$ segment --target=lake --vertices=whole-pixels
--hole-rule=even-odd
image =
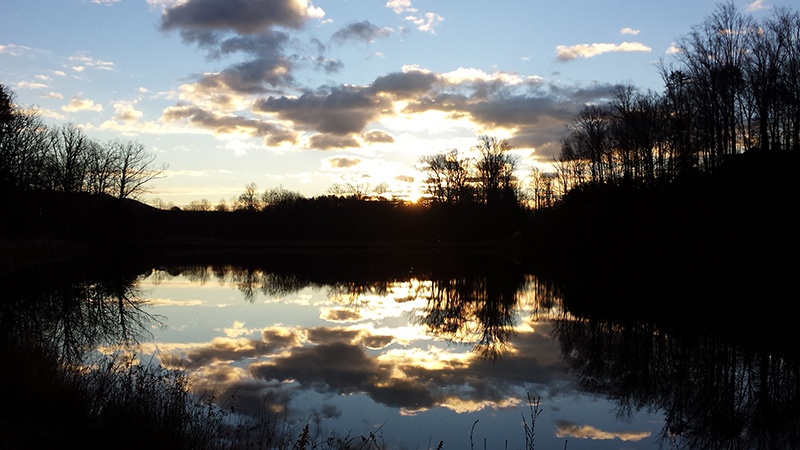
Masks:
[[[337,263],[308,255],[300,261],[271,257],[265,264],[193,263],[140,265],[120,276],[106,266],[103,278],[116,280],[107,286],[96,280],[67,290],[70,277],[41,273],[37,279],[60,278],[60,291],[89,305],[103,294],[116,299],[117,315],[92,313],[96,308],[83,306],[58,311],[63,301],[50,304],[50,324],[41,336],[58,341],[64,352],[95,349],[110,352],[121,342],[132,345],[141,360],[185,370],[196,394],[211,394],[232,413],[228,420],[254,418],[296,438],[308,423],[312,439],[368,437],[390,449],[450,448],[455,449],[564,449],[733,448],[798,448],[800,367],[795,353],[745,344],[711,327],[700,330],[662,318],[660,308],[648,308],[651,318],[620,308],[597,310],[597,305],[616,301],[604,291],[585,286],[576,291],[563,283],[528,272],[513,262],[482,257],[444,266],[434,259],[413,263],[402,257],[378,264],[385,256],[376,255],[355,265],[351,254]],[[5,321],[28,310],[18,308],[4,310]],[[579,300],[569,301],[573,292],[581,292]],[[44,308],[30,309],[37,316]]]

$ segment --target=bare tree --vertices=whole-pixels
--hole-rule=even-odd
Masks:
[[[95,194],[105,194],[109,193],[113,190],[116,174],[116,161],[112,146],[103,146],[95,142],[90,142],[87,149],[87,161],[86,166],[87,174],[85,184],[85,190],[90,193]]]
[[[304,198],[304,196],[298,192],[288,190],[282,186],[275,188],[267,189],[262,196],[262,201],[265,207],[290,206],[295,204]]]
[[[45,183],[43,179],[48,175],[49,169],[45,157],[49,151],[48,147],[50,142],[48,133],[37,110],[33,109],[21,109],[14,102],[14,93],[4,85],[0,84],[0,189],[20,189],[25,190],[42,188]]]
[[[477,145],[473,148],[479,155],[475,165],[476,171],[477,187],[482,201],[488,205],[493,205],[501,203],[518,203],[517,180],[514,174],[519,158],[509,153],[512,148],[507,140],[484,135],[480,137]]]
[[[185,208],[185,210],[190,211],[211,211],[212,207],[210,201],[206,199],[202,199],[198,201],[191,201]]]
[[[468,185],[471,167],[471,160],[460,154],[456,148],[434,155],[424,156],[419,159],[420,165],[419,169],[426,174],[426,188],[434,202],[450,204],[462,203],[470,200]]]
[[[157,168],[153,167],[157,155],[147,151],[143,145],[134,141],[116,141],[112,144],[114,149],[113,154],[116,164],[115,194],[119,198],[136,198],[147,192],[147,184],[152,181],[161,177],[168,166],[164,165]]]
[[[262,208],[261,198],[258,192],[258,186],[252,182],[245,186],[245,191],[239,195],[236,205],[236,210],[257,211]]]
[[[348,181],[341,183],[335,183],[328,188],[328,192],[329,194],[341,197],[351,197],[357,200],[364,200],[384,194],[388,189],[388,185],[385,183],[381,183],[374,187],[367,181],[362,182]]]
[[[53,175],[53,188],[68,193],[82,191],[87,173],[88,157],[91,143],[88,137],[78,128],[72,124],[67,124],[51,130],[50,137],[49,160]]]

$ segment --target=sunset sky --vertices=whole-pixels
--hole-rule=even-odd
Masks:
[[[581,105],[602,100],[615,83],[625,82],[660,91],[662,84],[655,64],[670,61],[675,42],[716,10],[719,0],[645,1],[641,0],[557,1],[508,0],[499,2],[395,0],[29,0],[0,2],[0,82],[13,90],[20,106],[36,106],[47,124],[74,123],[100,143],[116,138],[139,141],[170,167],[143,200],[158,198],[182,206],[193,200],[231,201],[252,181],[261,190],[281,186],[310,197],[324,194],[333,183],[388,184],[392,193],[411,195],[419,189],[422,173],[417,169],[419,157],[450,149],[468,150],[482,134],[508,139],[521,159],[521,178],[535,164],[547,164],[559,149],[557,141]],[[770,15],[776,7],[795,7],[792,0],[735,0],[736,7],[758,19]]]

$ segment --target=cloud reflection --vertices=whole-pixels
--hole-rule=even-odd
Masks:
[[[603,431],[588,425],[579,425],[569,422],[561,421],[557,423],[557,430],[556,434],[558,438],[571,437],[585,439],[608,440],[615,439],[619,439],[623,441],[640,441],[651,436],[651,432],[611,432]]]

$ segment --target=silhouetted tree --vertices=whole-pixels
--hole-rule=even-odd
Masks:
[[[146,192],[148,183],[161,177],[167,166],[163,165],[157,168],[152,166],[156,159],[156,155],[147,151],[143,145],[134,141],[115,141],[111,146],[113,150],[113,158],[116,163],[116,173],[114,190],[117,198],[137,198]]]
[[[13,91],[0,83],[0,189],[20,189],[24,190],[44,188],[44,175],[48,173],[48,167],[45,158],[48,152],[47,148],[49,141],[45,127],[37,111],[33,109],[21,109],[15,105]]]
[[[473,148],[479,155],[475,164],[477,184],[477,189],[483,202],[488,205],[510,204],[514,205],[518,203],[517,180],[514,172],[518,164],[519,158],[509,153],[512,148],[507,140],[484,135],[480,137],[477,145]]]
[[[471,190],[468,184],[472,167],[472,161],[459,153],[457,149],[453,149],[434,155],[424,156],[419,159],[420,168],[426,175],[425,183],[427,192],[431,195],[432,201],[437,203],[452,204],[464,203],[472,200]]]
[[[282,206],[280,207],[292,206],[305,197],[298,192],[288,190],[282,186],[275,188],[267,189],[262,196],[262,200],[264,207],[275,207]]]
[[[328,193],[335,196],[342,197],[349,197],[358,200],[364,200],[372,197],[376,197],[380,196],[388,191],[388,185],[384,182],[372,187],[368,181],[364,182],[347,181],[342,183],[335,183],[328,188]]]
[[[236,210],[257,211],[262,208],[261,199],[258,193],[258,186],[252,182],[245,186],[245,191],[239,195],[236,206]]]
[[[50,184],[56,190],[68,193],[81,192],[87,175],[91,142],[84,132],[72,124],[67,124],[60,127],[52,129],[50,133],[49,152]]]
[[[211,203],[206,199],[202,199],[198,201],[192,201],[183,209],[191,211],[211,211],[212,209]]]

